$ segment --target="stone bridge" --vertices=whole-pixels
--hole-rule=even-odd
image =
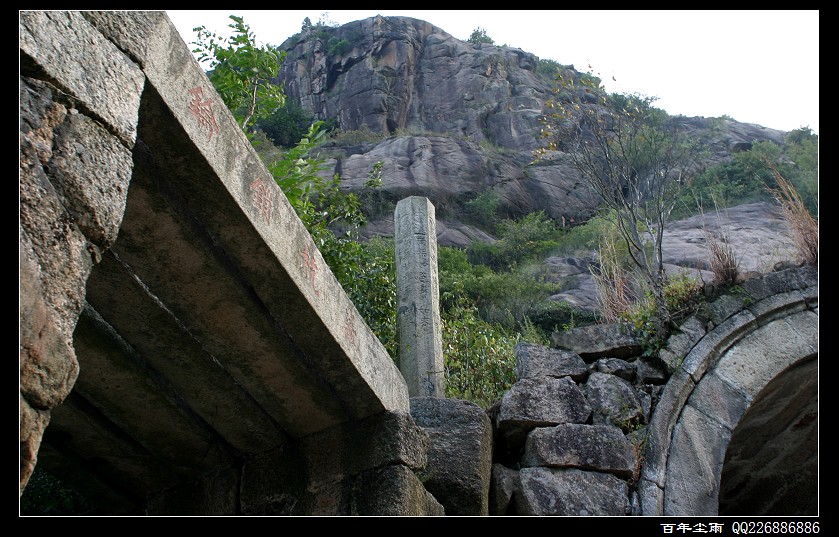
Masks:
[[[163,12],[20,12],[20,484],[22,492],[36,463],[87,496],[106,514],[290,514],[365,515],[498,514],[499,478],[492,441],[500,419],[462,401],[411,399],[401,374],[330,272],[306,230]],[[818,272],[803,267],[744,283],[743,294],[716,299],[707,316],[686,322],[664,352],[671,374],[648,411],[648,441],[632,486],[609,508],[640,515],[770,512],[779,504],[806,511],[818,498]],[[518,474],[505,500],[524,505],[524,482]],[[470,474],[451,489],[439,482],[459,472]],[[594,370],[593,353],[579,352],[588,362],[583,380]],[[563,423],[535,419],[530,430]],[[538,463],[534,466],[574,468],[574,463]],[[547,370],[537,374],[554,379],[568,375]],[[776,497],[763,498],[772,486]]]

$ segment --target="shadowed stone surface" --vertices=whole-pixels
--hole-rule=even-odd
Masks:
[[[740,421],[726,452],[719,493],[720,515],[737,515],[757,512],[791,516],[817,516],[819,475],[818,446],[818,359],[797,364],[772,380],[758,396]]]
[[[632,334],[627,326],[620,324],[594,324],[589,326],[578,327],[568,331],[553,332],[551,339],[551,347],[572,351],[578,354],[586,363],[590,363],[601,357],[609,357],[624,358],[634,356],[641,352],[641,339]]]
[[[588,368],[583,360],[575,353],[568,351],[563,351],[529,343],[517,343],[514,349],[516,364],[516,378],[519,380],[549,376],[558,378],[567,376],[576,382],[584,381],[588,374]]]
[[[489,515],[506,515],[515,513],[510,513],[512,505],[513,496],[519,481],[518,475],[518,471],[508,468],[501,464],[492,464],[491,483],[489,493]]]
[[[522,466],[529,467],[575,468],[610,473],[625,479],[631,477],[635,463],[630,443],[619,428],[602,425],[562,424],[554,427],[533,429],[528,435],[522,460]]]
[[[594,371],[589,377],[584,389],[588,401],[592,409],[592,420],[594,424],[607,425],[614,425],[627,432],[635,425],[644,422],[644,414],[641,402],[633,387],[625,380],[615,376]]]
[[[665,512],[673,516],[686,515],[716,515],[718,507],[719,484],[718,477],[721,471],[726,447],[730,438],[731,431],[687,405],[683,410],[682,415],[673,433],[673,445],[671,449],[679,451],[680,456],[668,458],[667,481],[664,491],[665,495]]]
[[[629,513],[628,487],[626,482],[610,474],[569,469],[538,468],[524,468],[519,471],[520,488],[515,497],[518,513],[525,515],[556,516],[623,516]]]
[[[514,384],[512,388],[502,397],[499,412],[496,418],[496,427],[504,445],[502,446],[508,454],[513,454],[522,449],[527,435],[533,428],[557,425],[561,423],[585,423],[591,414],[591,408],[582,392],[570,378],[564,377],[557,379],[550,376],[536,379],[525,379]]]
[[[415,421],[428,435],[428,464],[418,474],[427,490],[444,506],[447,515],[487,515],[493,447],[492,440],[492,425],[485,411],[473,403],[461,400],[425,397],[411,399],[411,415]]]

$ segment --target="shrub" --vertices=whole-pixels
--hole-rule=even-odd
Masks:
[[[696,280],[685,271],[667,278],[664,287],[664,297],[670,321],[676,324],[697,310],[702,298],[701,288]],[[643,294],[619,316],[619,321],[624,322],[631,326],[644,341],[644,356],[656,356],[665,342],[658,338],[655,320],[656,310],[655,304],[651,293],[645,290]]]
[[[306,133],[314,118],[299,105],[286,99],[285,106],[278,108],[267,117],[258,122],[258,128],[278,146],[288,148],[294,147]]]
[[[548,217],[543,210],[526,215],[518,220],[506,219],[499,223],[497,227],[500,239],[492,244],[476,242],[471,245],[468,250],[470,261],[486,265],[496,270],[511,270],[523,262],[539,260],[558,245],[557,239],[562,233],[557,228],[555,222]]]
[[[456,296],[446,297],[453,305],[441,313],[444,361],[447,397],[469,400],[487,409],[510,389],[515,381],[515,362],[514,347],[520,338],[499,327],[481,319],[474,305],[464,296],[455,292]]]
[[[465,204],[467,214],[470,221],[491,233],[495,232],[496,223],[498,219],[500,198],[497,192],[491,189],[487,189]]]

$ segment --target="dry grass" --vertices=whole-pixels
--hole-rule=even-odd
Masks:
[[[769,191],[781,205],[783,215],[793,234],[793,243],[802,261],[806,264],[814,266],[818,265],[818,221],[809,213],[794,186],[787,180],[773,167],[773,174],[778,185],[777,189],[768,188]]]
[[[710,267],[715,276],[714,283],[721,286],[736,284],[740,277],[740,263],[733,248],[725,234],[718,237],[706,230],[706,243],[709,249]]]
[[[716,220],[719,228],[717,232],[710,230],[706,224],[706,219],[703,204],[697,199],[697,205],[702,217],[704,233],[708,250],[709,262],[709,268],[714,274],[714,283],[720,286],[736,284],[740,277],[740,262],[731,243],[729,234],[723,227],[721,216],[715,199],[714,201]]]
[[[599,268],[590,268],[597,292],[597,298],[604,321],[609,323],[618,322],[621,318],[621,314],[625,312],[631,307],[635,300],[630,284],[630,275],[622,265],[616,247],[614,238],[603,237],[599,251]]]

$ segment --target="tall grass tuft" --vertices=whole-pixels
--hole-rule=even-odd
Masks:
[[[606,236],[602,238],[599,250],[599,266],[595,267],[592,263],[590,269],[597,292],[597,298],[603,320],[607,323],[620,322],[622,314],[628,310],[636,300],[631,287],[630,273],[624,268],[617,250],[614,237]]]
[[[773,167],[773,172],[778,188],[767,188],[781,206],[784,218],[792,231],[794,245],[802,260],[806,265],[818,266],[818,221],[809,213],[800,196],[792,184],[787,180]]]

